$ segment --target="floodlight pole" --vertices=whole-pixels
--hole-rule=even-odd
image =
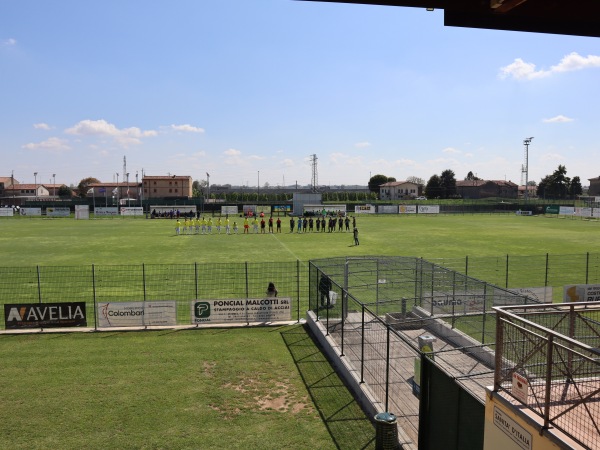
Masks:
[[[120,174],[116,173],[116,177],[117,181],[116,186],[117,192],[116,196],[117,204],[117,208],[119,205],[119,175]]]
[[[34,174],[35,190],[35,200],[37,201],[38,196],[37,189],[37,176],[38,172],[35,172]]]
[[[524,169],[525,173],[525,202],[528,202],[529,195],[528,190],[528,148],[531,142],[534,137],[525,138],[523,142],[525,146],[525,165]]]
[[[51,175],[53,176],[53,197],[56,197],[56,185],[55,180],[56,174]],[[56,198],[53,199],[56,200]]]
[[[130,200],[129,183],[129,173],[126,173],[126,177],[127,195],[127,205],[129,208],[130,204]]]
[[[206,173],[207,179],[207,200],[210,201],[210,175],[207,171]]]

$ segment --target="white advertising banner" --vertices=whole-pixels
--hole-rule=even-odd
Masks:
[[[439,214],[440,210],[440,209],[439,205],[418,205],[418,213],[421,214]]]
[[[85,220],[89,219],[89,206],[87,205],[75,205],[75,219],[85,219]]]
[[[176,326],[176,301],[149,301],[147,302],[120,302],[98,303],[98,327],[131,327],[154,326]]]
[[[221,206],[221,215],[237,215],[238,213],[238,207],[234,205],[230,205],[228,206]]]
[[[401,214],[416,214],[417,212],[417,206],[415,205],[400,205],[399,208],[398,213]]]
[[[396,205],[381,205],[377,207],[377,212],[380,214],[396,214],[398,211],[398,206]]]
[[[375,214],[376,210],[376,209],[374,205],[366,204],[368,205],[356,205],[355,208],[355,213],[358,214]]]
[[[587,302],[600,301],[600,284],[583,284],[579,285],[565,285],[564,289],[563,302]]]
[[[570,206],[560,206],[559,209],[559,215],[574,215],[575,213],[575,208]]]
[[[70,208],[68,207],[47,207],[46,210],[46,216],[49,217],[70,217]]]
[[[593,211],[593,209],[588,207],[576,207],[575,210],[575,215],[581,217],[592,217]]]
[[[143,216],[143,207],[120,207],[120,212],[122,216]]]
[[[13,217],[14,214],[12,206],[8,208],[0,208],[0,217]]]
[[[38,207],[24,207],[20,208],[20,215],[23,216],[41,216],[42,214],[42,209]]]
[[[540,303],[552,303],[553,291],[551,285],[546,287],[519,288],[510,288],[509,290],[514,293],[518,295],[523,295],[533,299]]]
[[[102,216],[118,216],[118,208],[116,207],[95,207],[94,210],[94,215],[99,217]]]
[[[191,324],[214,323],[233,323],[287,321],[291,320],[291,298],[257,298],[255,299],[208,300],[195,300],[191,302]]]

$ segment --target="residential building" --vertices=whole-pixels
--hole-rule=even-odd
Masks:
[[[588,194],[590,196],[600,196],[600,177],[598,177],[594,178],[588,179],[590,183]]]
[[[379,198],[382,200],[397,200],[415,198],[420,194],[420,187],[418,184],[406,181],[397,181],[393,182],[389,182],[379,185]]]
[[[464,199],[476,199],[493,197],[506,198],[511,198],[516,199],[518,195],[518,185],[510,181],[498,180],[458,180],[456,183],[457,194],[461,196]]]
[[[92,183],[88,185],[88,191],[85,197],[92,198],[90,197],[111,199],[111,204],[118,199],[120,201],[129,199],[134,201],[140,199],[140,184],[135,182],[122,182],[118,183],[114,182],[109,182],[105,183]]]
[[[10,197],[19,198],[25,200],[46,200],[50,197],[50,193],[46,187],[42,184],[16,184],[4,189],[4,197]]]
[[[528,184],[527,189],[528,198],[537,198],[537,185],[529,185]],[[522,185],[518,187],[518,197],[520,198],[524,198],[526,190],[525,186]]]
[[[144,176],[142,180],[143,188],[143,195],[144,199],[159,198],[190,198],[193,196],[192,183],[192,176],[181,176],[171,175],[169,176]]]

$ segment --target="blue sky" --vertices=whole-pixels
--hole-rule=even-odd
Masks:
[[[22,183],[41,182],[76,183],[89,175],[104,181],[123,180],[123,156],[132,180],[143,171],[148,175],[189,175],[201,181],[210,172],[210,183],[254,186],[311,183],[310,155],[317,155],[319,185],[366,184],[372,175],[382,174],[402,180],[413,175],[425,179],[450,168],[460,180],[470,171],[485,179],[504,179],[520,183],[524,154],[523,138],[534,137],[529,150],[529,180],[538,181],[563,163],[569,176],[580,176],[583,185],[600,174],[600,38],[443,27],[443,11],[428,12],[424,9],[275,0],[105,1],[100,2],[5,0],[0,7],[0,176],[13,176]]]

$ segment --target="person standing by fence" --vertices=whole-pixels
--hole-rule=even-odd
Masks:
[[[323,273],[319,281],[320,304],[320,308],[326,308],[330,307],[330,300],[329,293],[332,287],[331,279],[327,275]]]
[[[359,245],[359,240],[358,236],[359,232],[357,227],[354,227],[353,232],[354,241],[354,245],[357,246]]]

